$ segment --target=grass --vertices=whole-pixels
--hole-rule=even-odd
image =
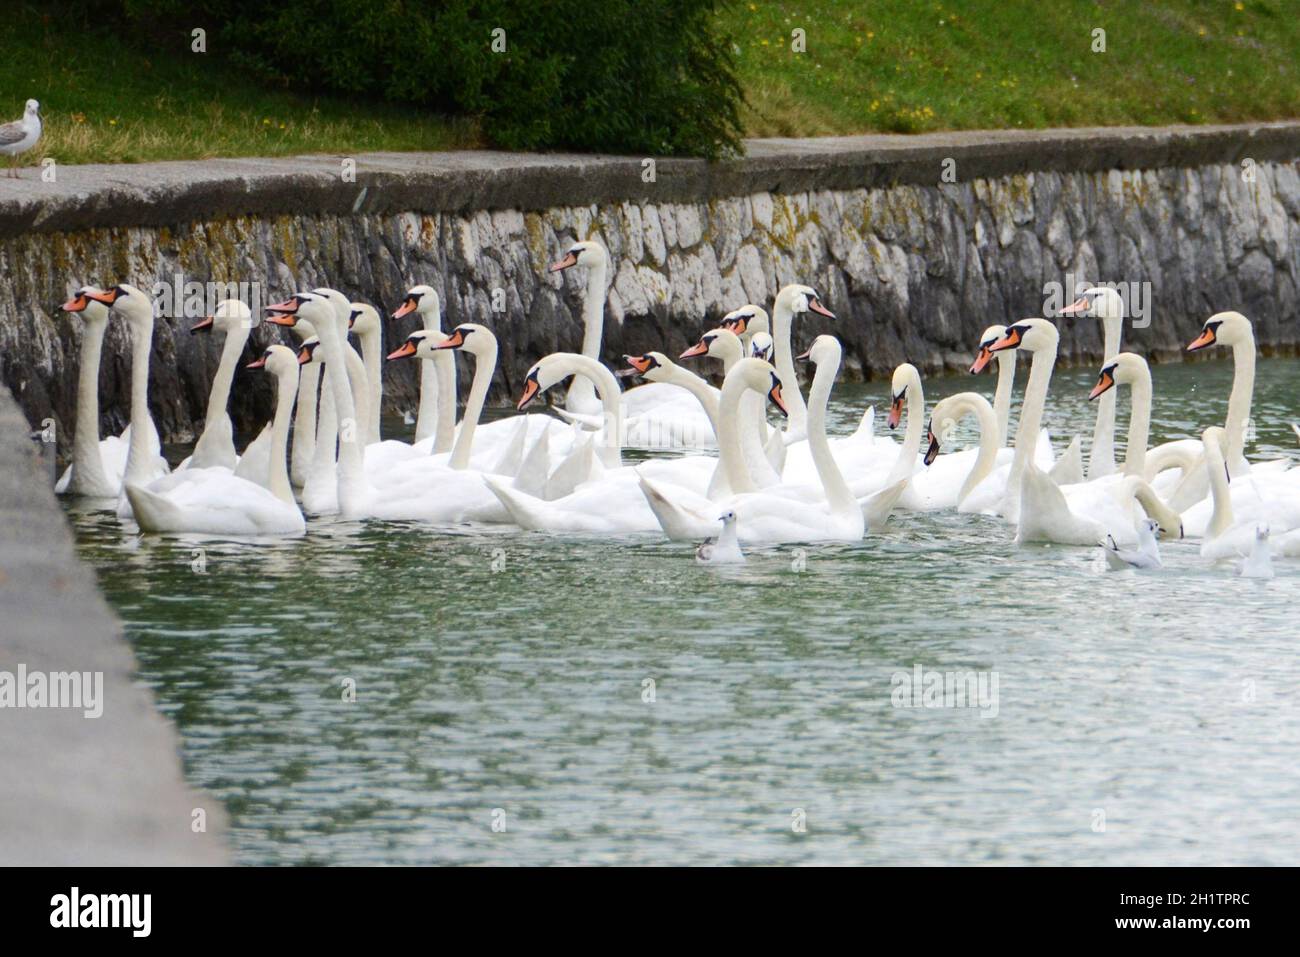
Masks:
[[[720,16],[734,40],[740,78],[750,100],[744,118],[750,136],[811,136],[875,131],[910,132],[951,129],[1230,122],[1300,117],[1300,15],[1294,0],[915,0],[800,0],[790,3],[740,2]],[[805,30],[806,53],[791,52],[791,31]],[[1105,30],[1105,52],[1093,52],[1094,28]]]
[[[481,145],[473,121],[445,117],[394,104],[358,102],[335,96],[313,97],[258,85],[226,65],[212,53],[192,54],[188,48],[141,53],[141,46],[103,24],[87,25],[40,12],[35,5],[23,5],[0,22],[0,122],[20,117],[27,97],[41,100],[44,134],[38,148],[22,157],[26,165],[38,165],[44,155],[63,163],[120,163],[164,159],[431,150]],[[0,167],[7,168],[8,160],[0,156]]]
[[[1293,0],[905,0],[805,0],[783,3],[740,1],[718,15],[731,37],[748,102],[744,114],[748,136],[814,136],[875,131],[912,132],[943,129],[1226,122],[1300,117],[1300,22]],[[150,47],[98,24],[81,24],[45,11],[50,5],[25,2],[0,23],[0,121],[18,117],[28,96],[42,100],[45,134],[39,148],[23,158],[31,166],[47,155],[62,163],[444,149],[484,145],[473,120],[450,118],[397,105],[309,96],[257,84],[212,54]],[[791,31],[805,30],[806,53],[791,52]],[[1096,28],[1105,29],[1106,52],[1092,52]]]

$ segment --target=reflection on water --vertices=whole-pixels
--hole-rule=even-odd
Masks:
[[[1291,863],[1296,857],[1300,672],[1292,615],[1300,595],[1300,563],[1279,562],[1274,581],[1248,581],[1201,561],[1193,544],[1165,544],[1163,571],[1109,574],[1094,549],[1013,545],[1011,528],[993,519],[946,514],[904,515],[885,535],[856,545],[754,550],[742,569],[696,567],[691,546],[653,538],[562,539],[499,528],[433,529],[416,525],[312,521],[307,538],[285,544],[218,542],[123,535],[114,518],[72,510],[80,542],[137,649],[144,677],[181,730],[189,780],[226,802],[241,863]],[[1188,435],[1224,416],[1232,367],[1219,363],[1157,368],[1153,442]],[[893,708],[891,677],[918,664],[937,671],[997,672],[997,716],[970,709]],[[1293,455],[1295,361],[1260,362],[1254,456]],[[1090,370],[1059,372],[1047,421],[1060,449],[1068,432],[1091,433]],[[886,383],[837,390],[836,427],[851,430],[867,401],[884,404]],[[992,379],[929,379],[929,401]]]

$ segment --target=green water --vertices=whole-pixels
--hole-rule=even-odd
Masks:
[[[1107,574],[1095,549],[1013,545],[1011,528],[992,518],[905,514],[883,535],[852,546],[756,549],[741,569],[697,567],[690,547],[645,536],[577,540],[491,527],[441,531],[413,525],[311,521],[307,538],[286,544],[203,543],[206,572],[192,570],[197,542],[124,534],[112,516],[72,511],[80,543],[137,650],[143,678],[181,730],[188,780],[226,805],[237,861],[250,864],[866,863],[1293,864],[1300,849],[1300,653],[1294,610],[1300,600],[1300,563],[1278,562],[1275,580],[1251,582],[1201,560],[1194,544],[1165,543],[1162,571]],[[1156,367],[1152,442],[1184,436],[1224,418],[1231,364]],[[891,703],[892,677],[919,664],[928,670],[997,673],[997,708],[897,708]],[[1294,456],[1296,360],[1260,361],[1252,457]],[[1057,373],[1048,420],[1059,450],[1068,431],[1091,433],[1090,370]],[[886,384],[836,389],[837,425],[847,430],[868,401],[883,405]],[[993,379],[927,379],[929,401]],[[344,702],[343,679],[355,681],[355,702]]]

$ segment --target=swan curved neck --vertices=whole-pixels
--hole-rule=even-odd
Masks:
[[[1207,541],[1217,537],[1227,531],[1234,524],[1229,482],[1222,450],[1217,440],[1204,441],[1204,457],[1210,486],[1213,505],[1212,515],[1204,536]]]
[[[1114,472],[1114,438],[1116,415],[1116,399],[1115,390],[1111,389],[1098,398],[1097,412],[1089,458],[1087,478],[1091,480]],[[1109,359],[1119,353],[1122,334],[1122,317],[1108,310],[1101,318],[1103,326],[1103,359]]]
[[[467,469],[470,464],[473,439],[497,363],[498,347],[494,338],[490,344],[475,356],[475,370],[459,432],[448,465],[454,469]]]
[[[1153,518],[1165,529],[1181,528],[1181,516],[1164,502],[1144,479],[1135,475],[1127,475],[1121,488],[1121,498],[1130,497],[1139,502],[1149,517]]]
[[[144,484],[152,475],[151,462],[154,452],[150,438],[155,432],[148,405],[149,362],[154,321],[151,311],[141,310],[133,328],[131,384],[131,435],[124,484]]]
[[[364,425],[367,431],[367,444],[380,441],[380,426],[382,391],[382,364],[383,360],[381,334],[378,328],[363,332],[359,337],[368,389],[367,408]]]
[[[860,516],[861,510],[837,465],[831,452],[825,428],[826,411],[831,391],[840,364],[838,355],[835,361],[818,364],[810,389],[807,424],[809,449],[832,513],[855,513]]]
[[[982,396],[975,395],[958,405],[958,416],[969,414],[975,417],[979,431],[979,449],[974,463],[962,485],[957,498],[958,505],[982,482],[991,474],[996,464],[997,452],[1002,446],[998,439],[999,425],[995,411]]]
[[[741,399],[750,389],[740,372],[743,367],[737,365],[732,373],[726,377],[721,392],[717,422],[720,466],[731,493],[736,494],[758,491],[745,465],[741,437],[742,417],[740,413]]]
[[[774,366],[782,382],[782,394],[788,410],[787,432],[798,433],[803,431],[807,424],[808,410],[800,390],[796,371],[794,367],[791,338],[792,334],[793,311],[789,302],[783,297],[779,297],[772,314],[772,333],[774,348]]]
[[[364,456],[361,438],[357,433],[357,409],[350,386],[349,372],[345,365],[348,355],[360,362],[354,351],[342,341],[337,324],[326,319],[315,324],[325,356],[325,380],[333,398],[335,413],[341,426],[339,431],[337,485],[340,513],[344,519],[360,518],[364,510]]]
[[[687,369],[674,365],[666,379],[661,380],[680,387],[691,393],[697,400],[709,421],[716,438],[717,435],[719,411],[719,399],[703,378]]]
[[[280,499],[288,504],[296,506],[287,467],[287,459],[290,419],[299,385],[298,369],[296,365],[292,374],[286,374],[277,381],[277,401],[272,426],[272,441],[269,477],[269,490]]]
[[[583,312],[584,333],[581,355],[593,360],[598,360],[601,352],[606,291],[607,261],[602,257],[588,267]],[[582,412],[584,406],[590,407],[595,398],[596,382],[586,377],[580,376],[573,381],[566,397],[566,408],[572,412]]]
[[[237,329],[226,334],[218,367],[213,379],[206,410],[205,423],[205,433],[208,428],[208,423],[223,417],[228,417],[227,408],[236,367],[251,333],[251,320],[243,320]]]
[[[999,448],[1005,446],[1009,436],[1009,412],[1015,377],[1016,350],[1008,350],[998,354],[998,379],[992,408],[996,419],[996,440]]]
[[[82,338],[76,413],[76,429],[72,443],[73,484],[87,487],[91,484],[101,487],[107,483],[99,445],[99,421],[98,382],[103,342],[106,331],[106,322],[95,322],[86,326]]]
[[[1226,427],[1228,434],[1227,463],[1235,475],[1240,472],[1244,456],[1245,434],[1251,411],[1255,373],[1256,349],[1253,334],[1233,344],[1234,378],[1228,404]]]
[[[1048,390],[1057,354],[1057,345],[1053,343],[1048,346],[1034,351],[1017,430],[1012,465],[1008,478],[1007,494],[1011,502],[1019,503],[1021,479],[1034,451],[1041,425]]]
[[[618,383],[612,372],[597,360],[588,356],[576,354],[564,354],[556,360],[562,375],[572,374],[576,377],[569,390],[569,396],[573,395],[573,386],[581,382],[587,383],[601,403],[604,425],[601,431],[598,452],[605,467],[622,467],[621,450],[623,442],[623,429],[621,393]]]
[[[1134,380],[1131,386],[1131,407],[1124,468],[1124,474],[1131,476],[1143,476],[1145,472],[1152,402],[1152,382],[1149,371]],[[1112,388],[1105,394],[1113,394],[1116,390]]]
[[[894,467],[885,484],[891,485],[913,474],[919,453],[925,419],[925,401],[923,387],[919,376],[914,369],[910,369],[906,388],[907,404],[907,424],[904,441]]]

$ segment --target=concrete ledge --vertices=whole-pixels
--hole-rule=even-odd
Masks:
[[[134,656],[98,589],[91,571],[77,558],[69,529],[27,435],[28,427],[5,388],[0,387],[0,670],[15,674],[21,664],[29,672],[103,672],[102,716],[90,719],[79,709],[0,707],[0,865],[206,865],[227,863],[224,810],[215,799],[197,794],[183,781],[177,732],[155,709],[151,693],[136,681]],[[206,810],[207,833],[192,833],[191,814],[196,807]]]
[[[1031,171],[1085,171],[1191,167],[1242,160],[1289,161],[1300,155],[1300,122],[1178,127],[1112,127],[1022,131],[979,131],[802,139],[748,140],[745,158],[716,164],[690,159],[658,158],[656,183],[642,182],[642,158],[576,154],[523,154],[488,151],[362,154],[356,157],[356,182],[342,182],[342,155],[59,167],[56,183],[41,183],[36,170],[26,170],[21,181],[0,179],[0,236],[119,227],[155,226],[247,216],[417,212],[428,213],[502,209],[539,210],[553,207],[628,201],[689,202],[767,191],[777,193],[903,185],[937,185],[943,159],[954,158],[959,182]]]

